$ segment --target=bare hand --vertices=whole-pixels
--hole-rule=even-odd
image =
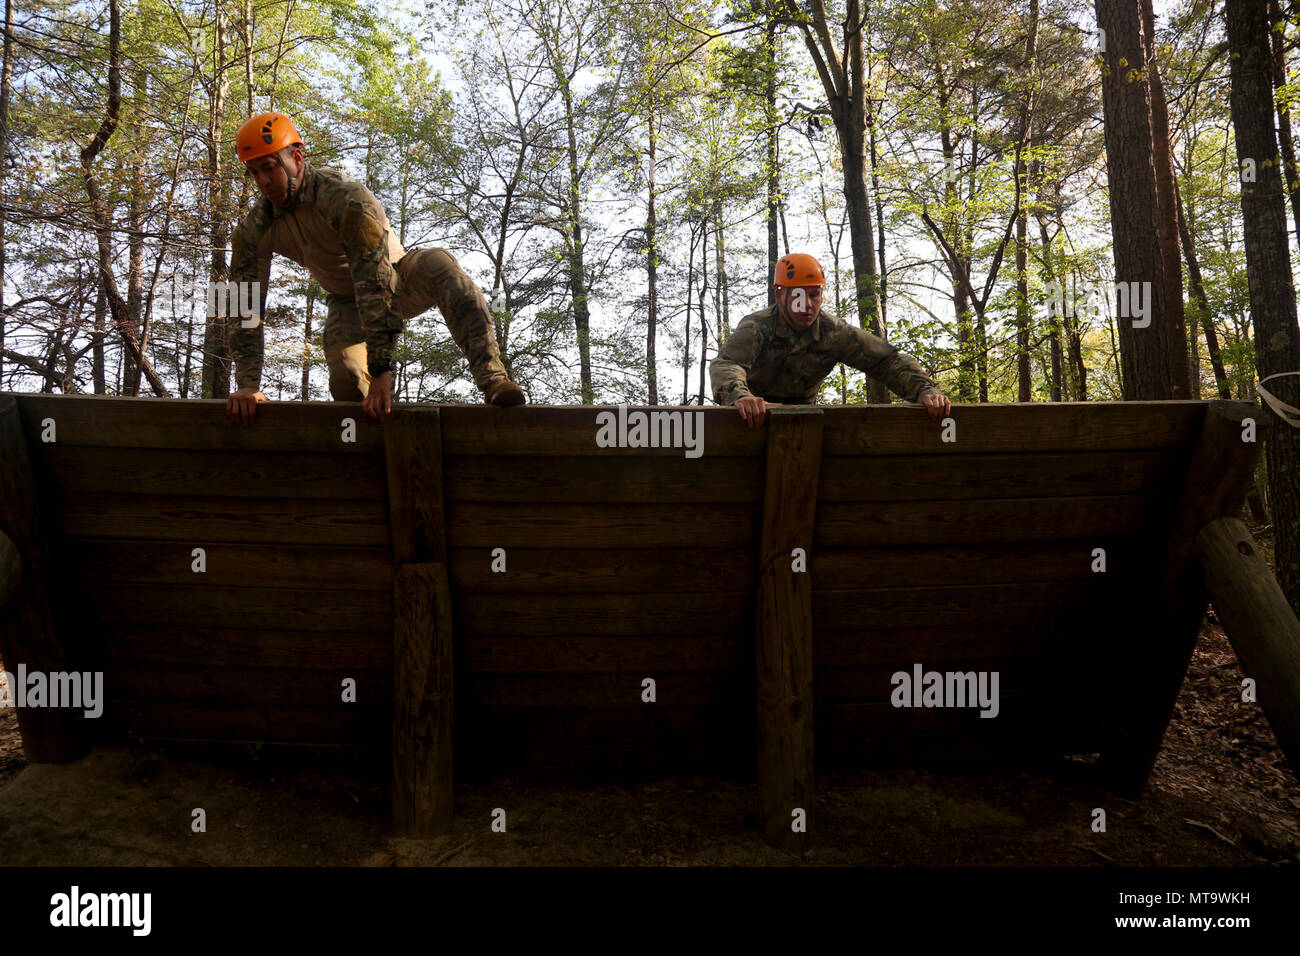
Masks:
[[[238,389],[228,397],[227,406],[227,414],[232,420],[245,426],[253,425],[256,414],[256,405],[270,401],[256,386],[246,386]]]
[[[392,372],[386,372],[370,380],[368,392],[363,402],[363,409],[368,416],[377,421],[382,421],[383,415],[391,413],[391,393],[393,377]]]
[[[927,410],[931,418],[936,421],[940,421],[951,413],[951,402],[945,395],[931,393],[921,397],[920,402]]]
[[[763,398],[751,395],[742,397],[735,402],[735,406],[744,420],[751,429],[764,423],[766,409],[770,407],[778,407],[780,403],[766,402]]]

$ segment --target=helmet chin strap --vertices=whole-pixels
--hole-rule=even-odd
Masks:
[[[281,154],[278,151],[275,156],[279,164],[285,172],[288,183],[285,203],[284,208],[289,209],[293,209],[295,203],[298,180],[289,170]]]

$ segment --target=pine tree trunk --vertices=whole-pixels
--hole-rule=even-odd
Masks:
[[[1300,341],[1287,235],[1285,199],[1278,167],[1278,149],[1274,133],[1269,22],[1265,0],[1225,0],[1231,83],[1230,99],[1238,164],[1253,159],[1256,182],[1242,182],[1241,200],[1257,367],[1261,379],[1279,372],[1300,371]],[[1275,539],[1275,574],[1292,607],[1300,609],[1300,451],[1300,430],[1291,427],[1270,409],[1260,411],[1267,424],[1263,429]],[[1300,407],[1300,376],[1276,379],[1265,386],[1283,401]]]

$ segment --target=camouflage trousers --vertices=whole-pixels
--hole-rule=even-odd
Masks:
[[[454,341],[468,360],[476,386],[483,391],[506,376],[485,299],[477,284],[460,268],[454,257],[442,248],[412,249],[395,265],[397,301],[404,320],[409,320],[436,305],[442,314]],[[331,396],[337,401],[360,401],[367,393],[370,380],[364,332],[354,296],[330,293],[327,297],[327,315],[323,335]]]

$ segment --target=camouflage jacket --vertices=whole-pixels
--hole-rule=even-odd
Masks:
[[[794,331],[781,317],[776,305],[745,317],[728,338],[709,367],[715,401],[724,405],[733,404],[741,397],[753,395],[784,404],[814,404],[823,381],[837,364],[842,362],[883,382],[890,390],[909,401],[917,402],[922,394],[940,391],[915,359],[875,335],[822,311],[816,322],[803,332]]]
[[[290,207],[277,207],[262,196],[232,232],[231,283],[259,282],[261,296],[257,315],[263,315],[272,254],[278,253],[304,266],[329,294],[355,296],[365,338],[368,362],[388,361],[403,324],[397,300],[394,265],[406,253],[391,228],[382,205],[364,184],[339,171],[307,165]],[[250,328],[231,318],[231,343],[238,387],[260,385],[264,345],[263,324]]]

